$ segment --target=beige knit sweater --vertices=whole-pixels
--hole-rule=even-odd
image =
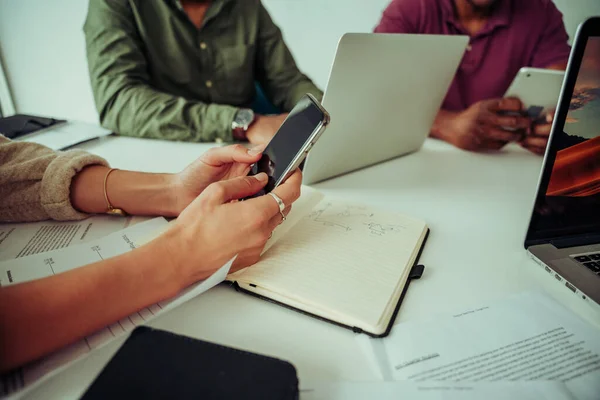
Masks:
[[[87,215],[79,212],[72,207],[70,200],[70,188],[73,177],[86,166],[93,165],[107,165],[106,160],[80,150],[57,152],[39,144],[11,141],[0,134],[0,222],[36,221],[48,219],[63,220],[84,219]]]

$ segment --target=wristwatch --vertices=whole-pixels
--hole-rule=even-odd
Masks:
[[[247,140],[246,135],[249,128],[255,119],[255,115],[252,109],[241,108],[237,111],[232,122],[232,133],[235,140],[243,141]]]

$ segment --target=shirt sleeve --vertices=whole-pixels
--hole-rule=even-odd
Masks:
[[[76,220],[86,218],[87,214],[82,213],[73,208],[70,199],[70,188],[73,177],[84,168],[91,165],[108,165],[104,159],[79,150],[56,152],[44,146],[33,143],[19,142],[13,142],[0,135],[0,221],[7,222],[26,222],[50,219],[61,220]]]
[[[551,0],[546,1],[545,16],[542,32],[536,44],[530,65],[539,68],[545,68],[555,64],[564,63],[568,61],[571,49],[568,43],[568,35],[564,26],[562,14]]]
[[[419,23],[421,12],[421,6],[420,2],[413,0],[393,0],[384,11],[381,20],[374,30],[375,33],[419,33]]]
[[[308,77],[300,72],[290,51],[284,41],[281,31],[271,18],[264,6],[259,2],[257,49],[257,59],[256,64],[257,78],[264,89],[267,96],[275,106],[287,112],[293,108],[303,95],[309,93],[315,96],[318,100],[322,99],[323,93]]]
[[[200,142],[221,139],[232,142],[231,127],[237,108],[230,105],[208,104],[176,96],[157,90],[151,86],[147,62],[144,52],[144,45],[139,35],[135,22],[135,18],[127,0],[90,0],[84,28],[89,72],[96,105],[103,126],[119,134],[128,136]]]

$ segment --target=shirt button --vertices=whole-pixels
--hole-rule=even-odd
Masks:
[[[205,84],[207,88],[211,88],[213,86],[213,82],[211,80],[207,80],[205,83]]]
[[[470,44],[468,44],[466,48],[467,51],[471,51],[472,49],[472,45]]]
[[[200,48],[203,50],[206,50],[207,48],[207,44],[205,42],[201,42],[200,44]]]

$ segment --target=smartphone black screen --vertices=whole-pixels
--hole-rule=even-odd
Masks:
[[[265,149],[261,158],[258,162],[253,165],[248,175],[255,175],[261,172],[265,172],[269,176],[269,180],[265,188],[252,197],[263,195],[272,191],[284,176],[288,168],[314,132],[324,120],[324,115],[320,108],[307,96],[304,96],[292,110],[287,118]]]

